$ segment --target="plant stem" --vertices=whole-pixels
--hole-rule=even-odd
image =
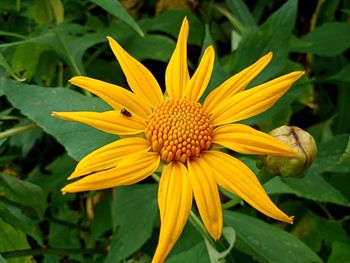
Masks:
[[[0,133],[0,139],[3,139],[8,137],[13,136],[22,132],[23,132],[39,127],[35,124],[33,123],[24,126],[12,128]]]

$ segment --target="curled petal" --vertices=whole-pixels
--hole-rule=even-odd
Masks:
[[[121,139],[106,145],[92,152],[83,158],[78,164],[73,172],[68,179],[71,179],[109,169],[116,167],[119,162],[128,157],[128,155],[132,154],[136,152],[146,152],[150,149],[150,145],[149,141],[142,138],[133,137]]]
[[[154,256],[152,262],[163,262],[170,251],[178,239],[185,225],[192,206],[192,190],[186,167],[182,163],[176,162],[171,162],[165,169],[161,176],[158,193],[158,199],[161,221],[161,227],[158,245]]]
[[[187,84],[190,78],[189,75],[187,63],[187,41],[189,29],[187,18],[185,17],[182,24],[175,50],[174,51],[169,62],[166,70],[165,79],[167,93],[168,93],[170,98],[175,99],[181,99],[185,90]]]
[[[126,77],[128,83],[130,87],[137,96],[144,99],[145,102],[152,108],[163,101],[163,97],[161,89],[155,78],[149,70],[144,66],[125,51],[115,40],[110,37],[107,37],[111,48],[117,59]]]
[[[188,83],[186,87],[186,91],[185,96],[188,100],[198,101],[205,90],[210,80],[213,68],[214,62],[215,52],[213,46],[209,46],[205,51],[202,58],[200,63],[196,71]]]
[[[214,172],[215,178],[218,184],[226,190],[239,196],[259,211],[272,218],[289,223],[293,223],[293,217],[290,217],[283,213],[271,200],[268,196],[258,180],[251,170],[247,166],[237,159],[227,154],[217,151],[208,151],[202,154],[202,158],[207,162]]]
[[[80,76],[78,77],[73,77],[69,82],[79,87],[89,91],[96,95],[102,99],[114,109],[119,110],[122,108],[125,108],[133,114],[136,114],[145,119],[146,119],[151,112],[151,108],[147,106],[144,102],[142,97],[138,97],[133,93],[119,86],[102,81],[95,79],[87,77]]]
[[[85,177],[67,185],[60,190],[64,193],[71,192],[77,192],[95,190],[99,190],[118,186],[134,184],[144,179],[153,173],[159,166],[160,158],[158,153],[150,152],[141,152],[133,154],[127,157],[123,160],[114,168],[91,174]]]
[[[212,135],[212,141],[216,143],[226,147],[234,151],[245,154],[256,154],[284,156],[295,156],[296,152],[285,144],[271,136],[267,134],[252,128],[246,125],[240,124],[225,124],[227,125],[220,126],[214,129]]]
[[[130,117],[125,117],[121,115],[119,111],[108,111],[103,113],[95,112],[53,112],[51,116],[66,120],[73,121],[83,123],[105,132],[108,133],[120,135],[136,134],[141,132],[145,129],[146,125],[145,121],[141,118],[134,115]]]
[[[261,58],[256,62],[252,65],[246,68],[228,79],[210,93],[205,100],[203,106],[206,110],[209,114],[213,109],[223,101],[228,98],[232,97],[232,96],[246,88],[247,85],[266,67],[272,58],[272,52],[270,52]]]
[[[220,201],[218,189],[212,169],[207,162],[200,158],[196,158],[198,159],[188,161],[188,167],[190,180],[194,195],[195,200],[201,217],[206,228],[211,236],[216,240],[220,238],[222,231],[222,224],[223,224],[221,203]]]
[[[239,121],[256,115],[265,111],[274,105],[281,96],[290,88],[293,83],[301,77],[305,73],[302,71],[296,71],[275,79],[250,89],[241,92],[231,97],[226,99],[211,112],[210,119],[213,126],[216,126]]]

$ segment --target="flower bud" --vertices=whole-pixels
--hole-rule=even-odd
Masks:
[[[297,156],[293,157],[263,156],[257,163],[258,168],[264,168],[268,172],[274,175],[285,177],[302,177],[306,175],[306,171],[312,163],[315,156],[317,152],[317,147],[313,137],[307,132],[297,127],[293,126],[282,126],[269,132],[270,135],[286,144],[291,148],[295,150]]]

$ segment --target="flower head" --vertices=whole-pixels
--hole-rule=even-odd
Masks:
[[[109,43],[125,75],[132,92],[115,85],[87,77],[73,77],[70,82],[97,95],[113,108],[109,111],[100,113],[96,112],[54,112],[53,116],[66,120],[81,122],[108,133],[128,136],[102,147],[91,153],[81,160],[69,179],[83,177],[65,186],[62,192],[75,192],[101,189],[137,183],[154,173],[160,166],[165,167],[160,178],[158,196],[161,224],[159,240],[153,262],[163,262],[183,230],[192,206],[192,200],[194,196],[199,213],[208,232],[216,240],[220,238],[222,231],[222,210],[219,195],[218,186],[239,196],[262,213],[275,219],[291,223],[293,218],[286,215],[274,205],[251,170],[239,160],[217,149],[221,147],[226,147],[239,153],[248,154],[264,154],[282,156],[294,156],[295,152],[286,145],[269,135],[242,124],[233,123],[261,113],[270,108],[291,86],[295,81],[303,75],[302,71],[293,72],[250,89],[244,90],[251,80],[263,70],[272,58],[271,52],[252,65],[227,80],[209,94],[202,105],[198,101],[208,85],[214,64],[214,50],[211,45],[206,49],[195,73],[190,77],[187,65],[187,40],[189,29],[186,17],[182,24],[177,43],[166,70],[166,96],[163,96],[160,86],[149,70],[131,56],[112,38],[108,37]]]

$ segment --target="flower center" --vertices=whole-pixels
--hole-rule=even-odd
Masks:
[[[148,125],[145,130],[145,135],[152,145],[152,149],[160,154],[162,159],[167,162],[174,161],[180,161],[185,164],[188,159],[199,156],[201,151],[209,149],[211,144],[211,137],[212,127],[208,118],[208,114],[199,103],[185,99],[176,100],[172,99],[163,102],[156,106],[153,112],[148,119]]]

